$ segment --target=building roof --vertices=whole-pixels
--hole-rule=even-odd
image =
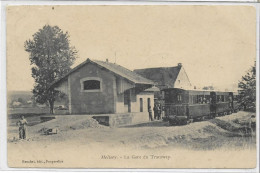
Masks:
[[[161,90],[157,87],[154,86],[150,88],[143,90],[146,92],[159,92]]]
[[[65,75],[51,84],[52,86],[58,83],[68,76],[72,73],[84,66],[84,65],[88,63],[92,63],[97,65],[110,71],[117,75],[122,77],[136,84],[143,84],[154,85],[154,82],[141,76],[134,72],[117,64],[103,61],[95,60],[90,60],[88,57],[88,59],[74,68],[69,72]]]
[[[160,87],[160,86],[164,87],[168,87],[169,88],[174,87],[174,84],[182,67],[181,65],[177,65],[179,66],[169,67],[149,68],[143,69],[137,69],[133,71],[137,73],[140,75],[153,81]]]

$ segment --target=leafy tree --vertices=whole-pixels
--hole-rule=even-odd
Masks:
[[[77,57],[77,51],[74,47],[70,46],[69,36],[68,32],[64,32],[57,26],[46,25],[33,35],[33,39],[31,41],[30,39],[25,42],[25,50],[29,53],[29,57],[32,67],[32,77],[34,78],[35,82],[33,91],[32,91],[36,102],[42,104],[48,104],[50,108],[50,113],[53,114],[54,104],[55,100],[62,94],[50,87],[53,82],[61,77],[65,74],[69,72],[71,66],[74,62]]]
[[[18,98],[17,101],[23,104],[26,104],[26,101],[22,98]]]
[[[239,81],[238,86],[241,89],[239,93],[239,101],[244,107],[244,109],[246,109],[251,106],[253,106],[255,110],[256,92],[256,61],[254,65],[255,66],[252,66],[250,70],[248,70],[245,76],[243,76],[241,81]]]

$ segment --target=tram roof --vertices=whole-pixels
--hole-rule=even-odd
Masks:
[[[210,90],[204,90],[194,89],[190,89],[176,88],[166,88],[162,90],[180,90],[184,91],[195,92],[201,93],[204,92],[202,93],[208,92],[208,93],[212,92],[216,92],[218,94],[226,94],[231,92],[233,91],[224,91]],[[237,94],[237,92],[233,92],[233,93]]]

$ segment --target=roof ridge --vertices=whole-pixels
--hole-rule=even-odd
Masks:
[[[114,68],[117,67],[115,68],[119,68],[125,72],[127,72],[127,74],[121,74],[122,77],[127,78],[131,81],[128,77],[134,78],[131,80],[146,80],[146,82],[153,83],[154,83],[153,81],[142,76],[138,74],[133,71],[129,70],[129,69],[118,64],[105,61],[99,60],[89,60],[97,63],[102,63],[98,65],[100,65],[106,68],[108,67],[103,66],[106,64],[110,66],[114,66]],[[118,69],[113,69],[115,70],[120,72],[120,70]],[[134,79],[136,77],[139,79]],[[111,72],[111,69],[107,69],[110,70]]]
[[[75,67],[73,68],[67,73],[60,78],[54,81],[50,86],[52,86],[58,83],[66,77],[68,76],[75,71],[82,67],[86,64],[89,63],[93,63],[106,69],[128,80],[134,83],[145,84],[153,85],[154,83],[153,81],[142,76],[118,64],[99,60],[95,60],[95,59],[92,60],[88,58],[84,61]]]
[[[147,68],[133,69],[136,70],[140,70],[153,69],[164,69],[175,68],[179,68],[177,67],[181,68],[183,66],[180,66],[176,65],[178,66],[164,67],[155,67]]]
[[[113,63],[100,60],[93,60],[91,61],[96,61],[109,64],[119,66],[117,67],[121,67],[121,68],[134,74],[142,79],[149,80],[147,81],[154,82],[152,80],[145,78],[132,70],[131,70],[116,63]]]

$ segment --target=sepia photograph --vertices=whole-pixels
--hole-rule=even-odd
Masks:
[[[243,5],[19,5],[6,7],[6,45],[7,101],[7,156],[8,166],[12,168],[142,168],[148,169],[189,168],[255,169],[257,165],[257,122],[256,111],[257,45],[257,15],[255,5]]]

